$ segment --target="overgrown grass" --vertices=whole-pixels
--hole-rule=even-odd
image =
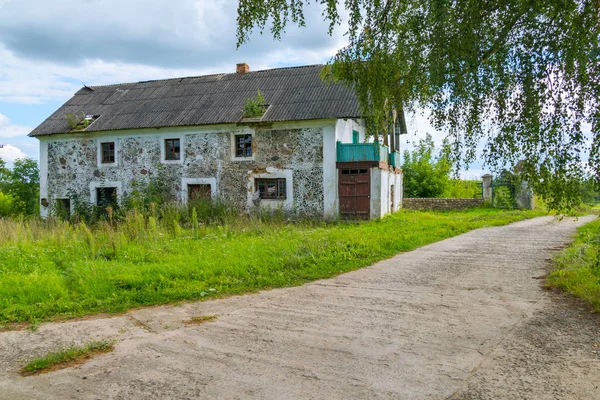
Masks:
[[[406,251],[477,228],[504,224],[539,215],[540,211],[513,211],[489,209],[476,209],[462,212],[432,212],[402,211],[379,220],[369,222],[325,224],[319,221],[289,224],[275,220],[268,222],[250,218],[241,218],[234,224],[215,226],[194,225],[190,228],[183,228],[176,222],[157,223],[154,219],[132,213],[120,224],[103,223],[92,228],[82,224],[73,225],[66,222],[33,220],[29,221],[0,220],[0,324],[7,325],[20,322],[38,323],[46,320],[70,318],[96,313],[119,313],[135,307],[220,296],[295,285],[353,270]]]
[[[50,353],[42,357],[32,360],[21,369],[20,374],[25,376],[57,370],[80,364],[90,358],[98,354],[102,354],[112,351],[114,347],[114,341],[94,341],[82,347],[72,346],[63,350]]]
[[[548,285],[552,287],[557,287],[584,299],[598,312],[600,312],[600,218],[590,223],[586,224],[578,229],[578,234],[572,245],[563,251],[556,259],[557,268],[550,275],[548,281]]]

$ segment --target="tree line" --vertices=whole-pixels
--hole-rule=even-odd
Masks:
[[[39,215],[39,169],[37,161],[29,158],[23,158],[15,161],[10,168],[5,161],[0,158],[0,217],[12,215]]]

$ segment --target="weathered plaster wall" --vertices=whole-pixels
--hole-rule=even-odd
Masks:
[[[323,127],[323,177],[324,217],[328,219],[333,219],[339,215],[338,188],[338,173],[336,165],[337,160],[336,147],[336,127],[333,125]]]
[[[357,120],[353,119],[338,119],[336,125],[336,140],[345,143],[352,143],[352,134],[353,130],[359,131],[359,144],[365,141],[366,130],[364,120],[360,119]]]
[[[397,211],[401,208],[402,202],[402,191],[403,177],[402,173],[399,173],[385,169],[381,170],[382,178],[382,182],[386,182],[381,187],[381,214],[382,216],[388,213],[392,213]]]
[[[100,133],[92,135],[61,135],[41,139],[41,161],[47,160],[42,170],[46,187],[42,189],[42,197],[48,198],[51,202],[57,198],[77,196],[88,201],[92,198],[92,192],[106,182],[121,183],[119,197],[126,196],[131,193],[133,181],[146,182],[160,174],[169,184],[172,197],[181,199],[184,192],[183,184],[191,179],[205,179],[209,182],[215,182],[213,193],[234,203],[242,209],[247,206],[255,175],[268,176],[271,171],[284,171],[293,177],[292,199],[288,199],[288,205],[292,205],[299,212],[323,215],[324,208],[323,145],[323,127],[313,124],[293,126],[284,124],[267,129],[254,129],[231,126],[214,129],[169,129]],[[234,133],[253,133],[253,156],[251,160],[241,160],[232,158],[232,142]],[[178,137],[182,139],[182,161],[174,163],[165,162],[161,153],[165,138]],[[100,142],[116,141],[116,165],[103,165],[98,162]]]
[[[372,219],[376,218],[380,218],[391,212],[398,211],[402,205],[402,181],[403,177],[402,173],[395,172],[385,168],[372,167],[371,170],[371,193],[370,204],[371,210],[370,214]],[[392,189],[394,193],[393,198],[393,203],[391,203],[392,197]]]

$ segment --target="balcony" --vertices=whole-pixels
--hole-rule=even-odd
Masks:
[[[389,164],[394,168],[400,168],[401,166],[400,153],[396,151],[390,153],[389,158],[390,159]]]
[[[337,162],[370,162],[385,163],[394,168],[400,168],[401,163],[400,158],[400,153],[395,151],[390,153],[389,147],[378,143],[342,143],[338,141],[337,144]]]
[[[389,163],[389,150],[388,146],[383,145],[376,143],[342,143],[338,141],[337,144],[337,162],[382,162]]]

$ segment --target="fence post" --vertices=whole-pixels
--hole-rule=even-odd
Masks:
[[[492,175],[490,174],[486,174],[482,176],[482,195],[484,202],[490,202],[491,204],[492,198]]]

